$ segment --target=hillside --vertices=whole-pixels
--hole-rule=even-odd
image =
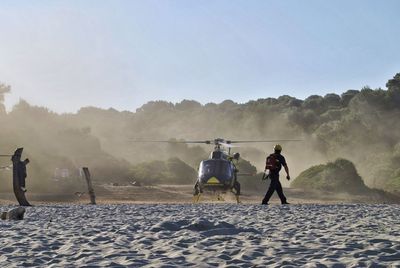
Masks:
[[[297,143],[284,143],[284,152],[294,176],[311,166],[323,163],[338,158],[346,158],[353,162],[367,186],[398,191],[400,186],[398,172],[400,165],[400,122],[397,118],[400,114],[400,74],[387,82],[387,90],[364,87],[360,90],[348,90],[341,95],[329,94],[322,96],[314,95],[302,100],[287,96],[254,100],[241,104],[228,100],[218,104],[210,103],[203,105],[195,101],[187,100],[175,104],[163,101],[155,101],[147,103],[134,112],[86,107],[73,114],[56,114],[45,108],[33,106],[22,100],[7,114],[1,101],[10,89],[3,84],[0,89],[0,153],[10,153],[18,146],[23,146],[27,155],[32,161],[30,165],[31,184],[41,187],[48,184],[57,168],[65,168],[75,170],[84,165],[90,167],[98,180],[108,182],[126,182],[131,180],[135,165],[145,162],[158,160],[163,161],[176,157],[196,170],[199,161],[208,155],[210,147],[179,145],[159,145],[131,142],[138,139],[208,139],[218,137],[230,139],[275,139],[300,138],[304,141]],[[264,155],[272,149],[270,143],[259,146],[235,148],[260,171],[263,167]],[[0,171],[0,177],[3,182],[8,175],[4,171]],[[7,159],[1,159],[1,166],[8,164]]]

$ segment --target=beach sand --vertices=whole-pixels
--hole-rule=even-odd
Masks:
[[[191,204],[193,201],[193,185],[176,185],[130,186],[95,185],[96,201],[100,204],[109,204],[132,203],[137,204],[150,203],[154,204],[167,203]],[[289,202],[296,204],[317,203],[322,204],[345,203],[400,203],[400,196],[394,199],[383,196],[371,195],[366,195],[362,196],[343,193],[333,193],[290,188],[284,188],[284,192],[288,198]],[[89,197],[84,188],[78,191],[84,195],[77,194],[72,190],[61,192],[50,193],[26,192],[27,198],[33,205],[44,204],[66,203],[83,204],[89,203]],[[247,204],[260,204],[267,189],[268,185],[266,184],[256,191],[242,190],[241,202]],[[227,203],[236,203],[235,198],[231,193],[223,194],[223,202],[217,201],[216,196],[209,193],[204,193],[201,197],[201,202]],[[11,190],[6,193],[0,193],[0,205],[15,204],[16,200],[14,195]],[[275,193],[270,202],[274,204],[280,203],[279,199]]]
[[[24,221],[0,221],[1,236],[0,241],[0,267],[38,266],[45,267],[83,267],[87,266],[132,267],[267,267],[375,267],[400,266],[400,205],[354,204],[297,204],[286,206],[276,204],[268,206],[253,204],[234,204],[230,203],[204,204],[127,204],[99,205],[65,204],[39,205],[27,208]],[[0,205],[1,212],[16,206]]]
[[[192,204],[191,185],[127,186],[97,185],[96,192],[98,205],[88,205],[89,199],[87,194],[80,196],[69,193],[27,193],[28,198],[34,206],[26,208],[25,220],[19,221],[0,221],[0,267],[19,267],[23,266],[44,267],[93,267],[97,266],[120,267],[184,267],[188,266],[203,267],[326,267],[375,267],[400,266],[400,206],[395,204],[366,204],[365,201],[374,201],[369,197],[358,197],[344,194],[336,196],[293,189],[284,189],[292,205],[282,206],[275,194],[269,207],[259,205],[264,193],[262,189],[257,192],[244,192],[241,204],[236,204],[233,195],[223,195],[225,201],[217,201],[213,195],[205,194],[199,204]],[[17,207],[13,194],[0,194],[0,212]]]

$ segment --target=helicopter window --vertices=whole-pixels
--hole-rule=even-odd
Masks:
[[[209,163],[205,162],[202,162],[200,166],[200,170],[199,170],[201,174],[208,174],[214,172],[214,165],[212,163],[208,162]]]
[[[202,175],[211,175],[216,176],[223,175],[232,176],[232,171],[231,164],[227,161],[214,161],[216,160],[212,161],[202,162],[200,166],[199,173]]]

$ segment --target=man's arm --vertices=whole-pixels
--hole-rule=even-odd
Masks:
[[[290,180],[289,169],[288,165],[286,165],[288,164],[284,165],[285,173],[286,171],[287,177],[285,177],[289,180]]]

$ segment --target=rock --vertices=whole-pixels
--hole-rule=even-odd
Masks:
[[[7,212],[2,212],[0,217],[2,220],[6,220],[7,216]]]
[[[1,215],[1,219],[4,220],[22,220],[24,216],[25,210],[25,208],[23,207],[20,207],[12,209],[7,212],[2,212]]]

